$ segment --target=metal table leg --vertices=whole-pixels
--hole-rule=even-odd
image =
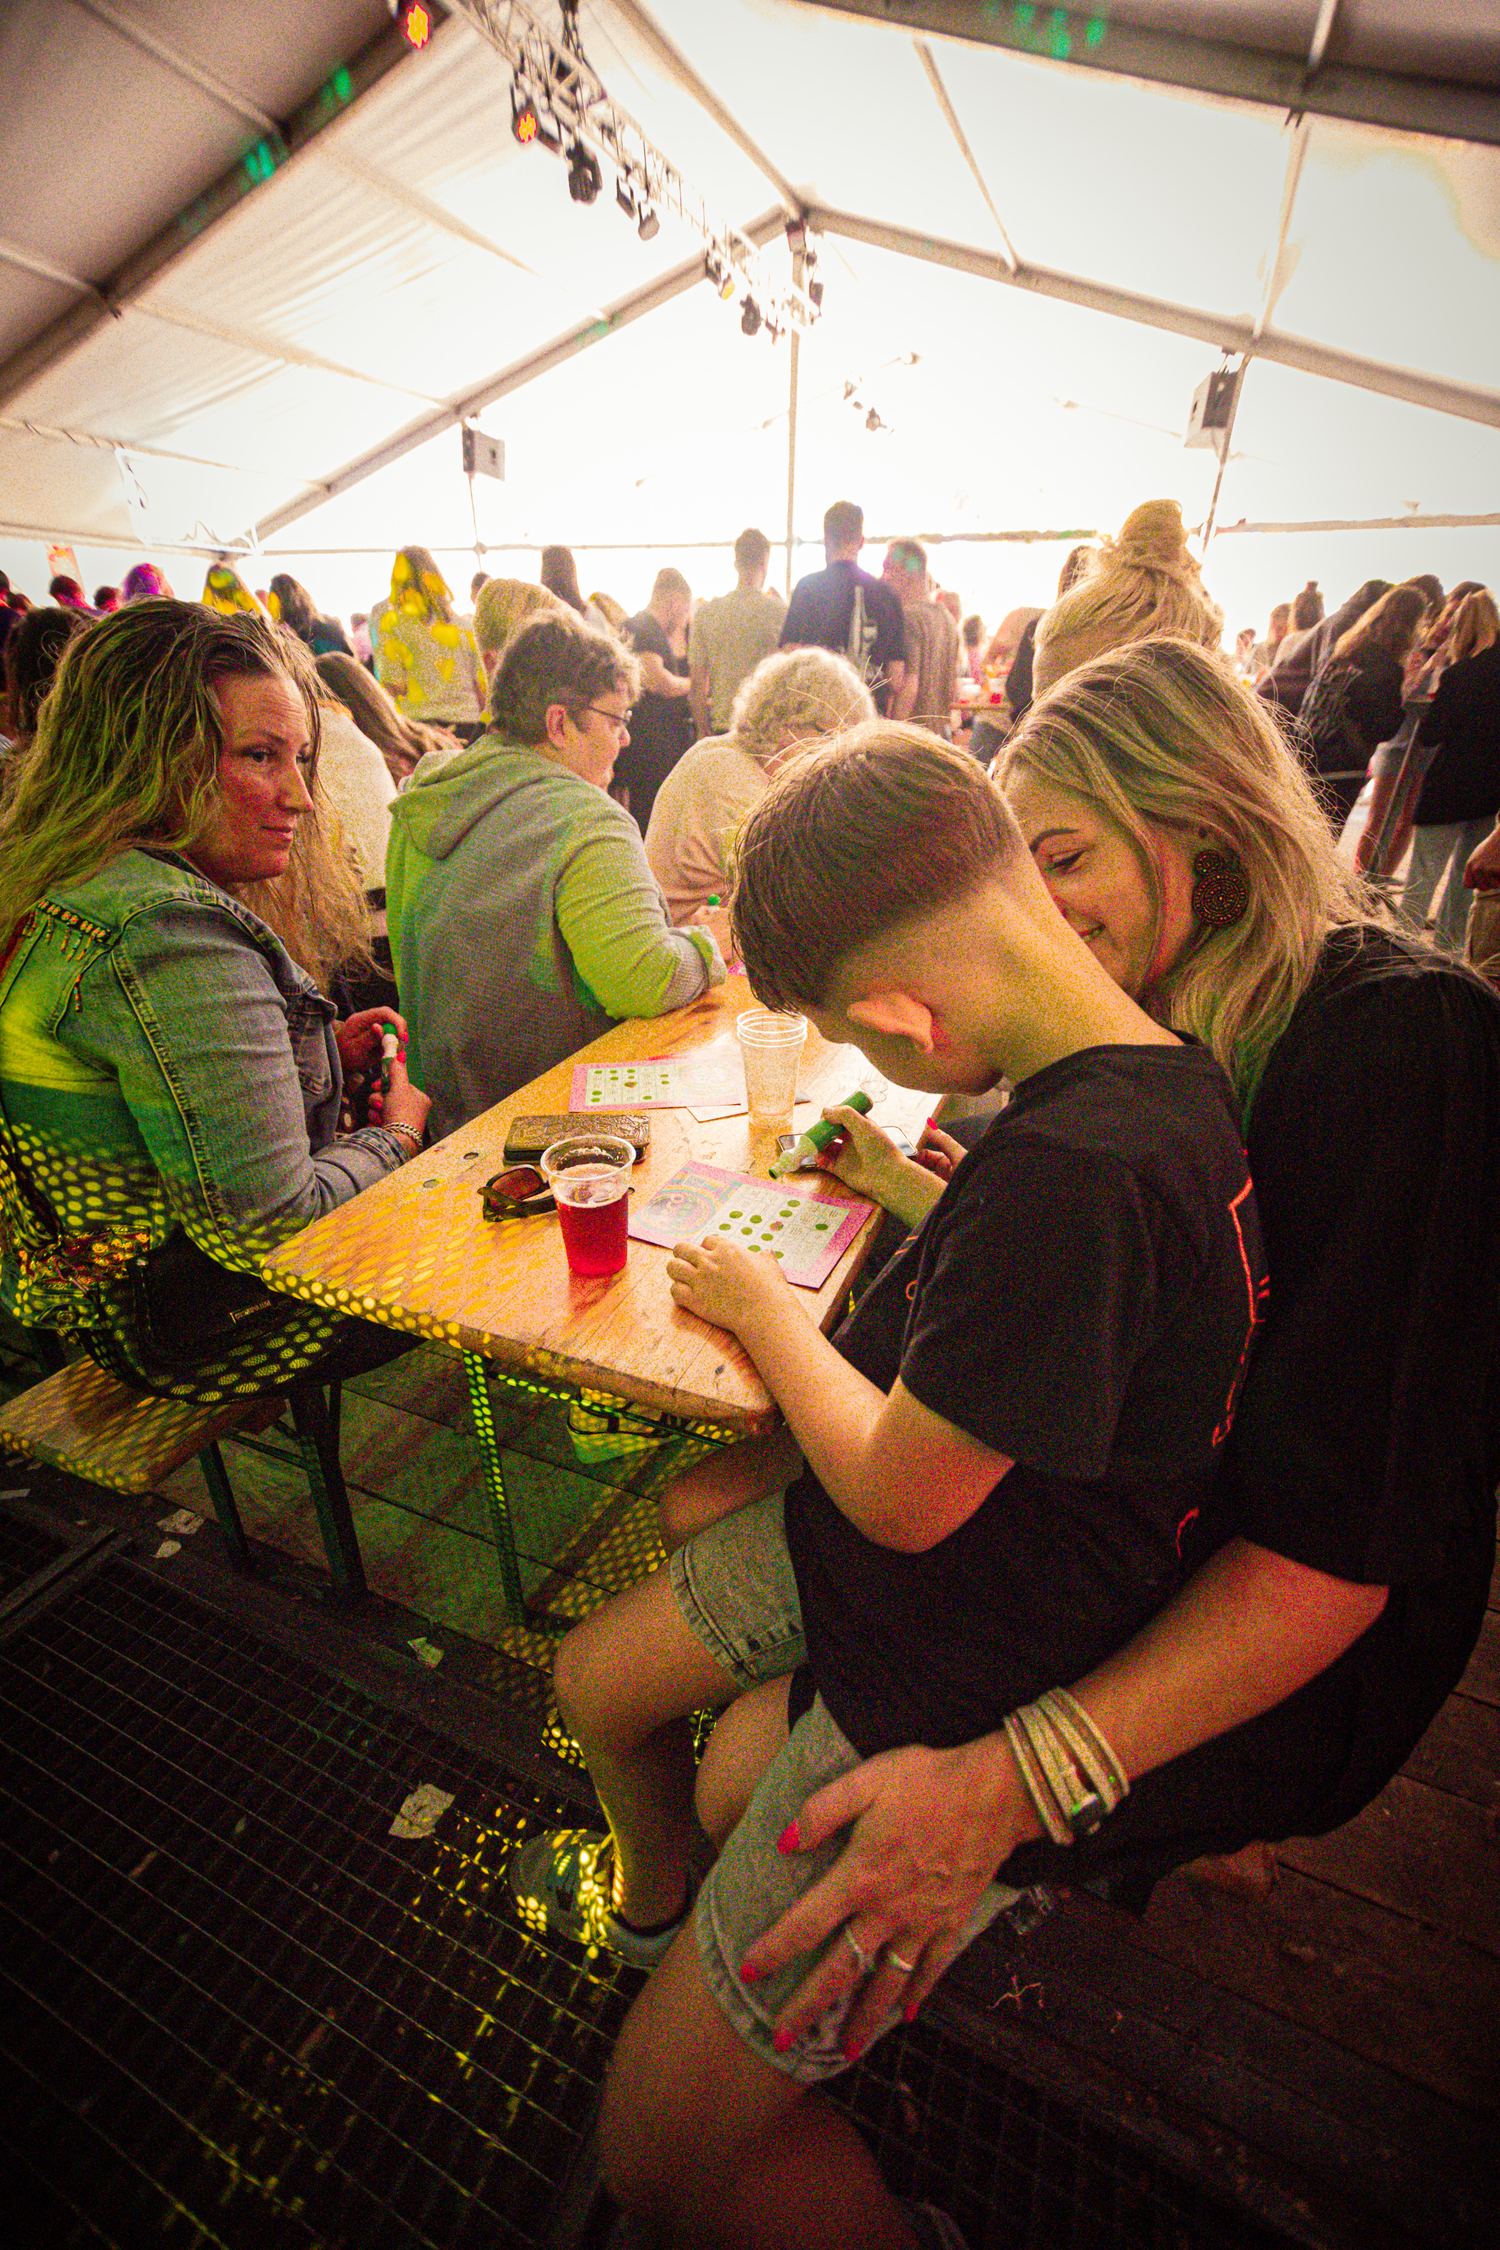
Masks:
[[[489,1384],[494,1379],[529,1396],[616,1414],[650,1440],[658,1455],[674,1446],[673,1472],[736,1441],[736,1433],[665,1414],[654,1416],[628,1402],[591,1390],[585,1393],[494,1368],[479,1354],[462,1351],[475,1434],[483,1463],[490,1520],[509,1620],[534,1631],[561,1633],[573,1621],[529,1610],[522,1586],[512,1517],[504,1482],[502,1452],[496,1433]],[[652,1482],[630,1487],[639,1497],[650,1494]]]

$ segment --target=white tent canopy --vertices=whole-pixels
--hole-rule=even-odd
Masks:
[[[1233,605],[1318,575],[1333,596],[1369,568],[1500,578],[1500,21],[1486,0],[1415,12],[1395,0],[1229,0],[1096,11],[752,0],[585,0],[577,19],[592,70],[721,221],[761,238],[767,286],[791,280],[786,223],[808,223],[826,296],[798,364],[794,533],[812,541],[830,497],[859,497],[872,533],[935,536],[938,575],[993,604],[1049,582],[1054,563],[995,535],[1109,527],[1146,494],[1173,492],[1194,524],[1215,513],[1211,580]],[[584,576],[638,602],[666,551],[712,586],[743,522],[786,534],[791,340],[751,336],[702,275],[703,236],[668,210],[649,243],[616,210],[611,172],[593,205],[571,202],[563,163],[511,135],[511,72],[477,25],[519,16],[500,0],[463,0],[413,54],[378,0],[267,0],[228,10],[181,0],[10,0],[0,50],[11,99],[0,133],[0,564],[36,595],[47,542],[72,545],[91,583],[154,554],[187,592],[216,550],[245,554],[255,583],[289,566],[331,607],[369,606],[401,541],[422,540],[465,582],[464,550],[533,575],[536,545],[564,538],[588,556]],[[1226,353],[1247,362],[1227,463],[1181,443],[1189,398]],[[455,426],[467,415],[507,442],[505,483],[463,479]],[[1381,523],[1390,530],[1235,535],[1237,527]],[[553,0],[529,11],[556,32]]]

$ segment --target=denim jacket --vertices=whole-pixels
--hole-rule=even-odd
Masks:
[[[57,1329],[128,1380],[143,1380],[126,1276],[180,1224],[201,1250],[224,1266],[253,1272],[272,1247],[398,1166],[405,1153],[399,1138],[378,1127],[335,1138],[342,1089],[331,1006],[253,913],[172,854],[126,850],[91,877],[42,897],[22,924],[0,978],[0,1301],[24,1324]],[[271,1389],[322,1356],[340,1324],[310,1307],[285,1328],[177,1381],[150,1372],[150,1387],[208,1400]],[[17,1171],[56,1216],[56,1234],[39,1214]]]

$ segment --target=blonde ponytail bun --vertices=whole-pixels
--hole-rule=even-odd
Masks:
[[[1142,503],[1127,517],[1116,539],[1102,542],[1103,553],[1123,564],[1144,564],[1179,570],[1184,564],[1197,571],[1187,550],[1187,537],[1180,507],[1175,500],[1162,498]]]
[[[1038,695],[1093,657],[1146,638],[1169,635],[1185,638],[1211,650],[1218,649],[1223,634],[1223,613],[1206,595],[1196,560],[1189,551],[1180,505],[1173,499],[1155,499],[1133,509],[1116,538],[1103,538],[1087,575],[1046,612],[1036,631],[1034,676]]]

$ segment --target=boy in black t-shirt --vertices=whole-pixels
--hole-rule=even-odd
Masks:
[[[662,1968],[626,2024],[606,2098],[601,2141],[614,2190],[695,2238],[742,2239],[725,2214],[749,2165],[761,2212],[783,2209],[802,2242],[909,2242],[913,2236],[857,2142],[800,2091],[846,2066],[842,2016],[793,2049],[773,2028],[782,2001],[808,1974],[805,1958],[753,1988],[739,1968],[752,1939],[825,1874],[839,1847],[787,1856],[775,1841],[810,1793],[876,1751],[905,1744],[958,1745],[1004,1725],[1029,1790],[1060,1843],[1124,1782],[1080,1705],[1043,1724],[1041,1700],[1125,1642],[1176,1591],[1180,1542],[1229,1428],[1264,1290],[1258,1229],[1231,1092],[1213,1060],[1146,1017],[1057,912],[1003,802],[971,760],[920,732],[875,722],[796,765],[753,813],[742,840],[734,931],[757,994],[773,1006],[804,1006],[825,1038],[854,1041],[893,1080],[939,1092],[978,1092],[1008,1077],[1014,1097],[832,1343],[817,1333],[775,1264],[717,1242],[678,1246],[668,1269],[677,1302],[735,1333],[781,1406],[794,1441],[738,1449],[691,1480],[701,1530],[655,1578],[599,1611],[559,1649],[557,1699],[582,1743],[614,1833],[612,1878],[594,1861],[532,1886],[533,1913]],[[704,1763],[698,1804],[709,1832],[730,1836],[686,1930],[685,1713],[735,1698]],[[1163,921],[1190,912],[1187,849],[1161,872]],[[994,1886],[969,1935],[1004,1901]],[[545,1841],[521,1856],[540,1875]]]

